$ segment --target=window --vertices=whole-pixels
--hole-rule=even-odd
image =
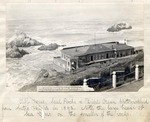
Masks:
[[[99,54],[95,55],[97,56],[97,60],[99,60]]]
[[[101,54],[99,54],[99,59],[101,59]]]
[[[122,52],[120,52],[120,57],[122,57]]]
[[[107,52],[106,57],[107,58],[109,58],[109,54]]]
[[[117,57],[119,57],[119,54],[117,52]]]
[[[121,52],[120,57],[122,57],[122,53]]]
[[[68,62],[68,68],[70,66],[70,62]]]
[[[96,60],[96,55],[93,55],[93,59]]]
[[[93,56],[91,56],[90,59],[90,61],[93,61]]]
[[[125,56],[125,51],[123,51],[123,56]]]
[[[103,54],[103,59],[107,58],[106,57],[106,54],[104,52]]]
[[[101,56],[102,60],[104,58],[104,54],[102,52]]]

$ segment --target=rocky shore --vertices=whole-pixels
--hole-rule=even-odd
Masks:
[[[31,38],[26,34],[22,32],[19,32],[17,33],[12,37],[10,41],[6,43],[6,58],[20,58],[27,54],[29,54],[28,52],[22,49],[19,48],[22,47],[28,47],[33,46],[42,45],[42,43],[37,41],[37,40]]]

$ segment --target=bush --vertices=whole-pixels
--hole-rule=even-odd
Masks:
[[[78,78],[80,79],[74,80],[74,81],[69,84],[71,85],[83,85],[83,78]]]

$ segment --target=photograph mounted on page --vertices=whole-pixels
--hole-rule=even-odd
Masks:
[[[7,72],[6,87],[8,91],[25,92],[105,92],[137,92],[144,84],[144,53],[143,49],[144,43],[143,15],[142,6],[141,4],[89,4],[91,3],[86,4],[81,4],[7,4],[6,21],[6,54]]]

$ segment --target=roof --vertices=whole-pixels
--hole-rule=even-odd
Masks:
[[[114,42],[111,42],[107,43],[103,43],[103,45],[111,49],[116,49],[116,51],[119,50],[124,50],[131,49],[135,49],[133,47],[128,45],[124,43]]]
[[[65,54],[71,57],[73,57],[78,56],[91,54],[103,52],[114,51],[115,48],[117,52],[117,50],[122,50],[133,49],[133,47],[131,46],[125,45],[127,44],[122,44],[118,42],[107,42],[109,43],[96,44],[90,45],[78,46],[66,48],[63,48],[61,51]]]
[[[113,50],[101,44],[93,44],[95,45],[90,45],[88,49],[85,54],[90,54],[102,52],[112,51]]]
[[[142,50],[145,48],[143,46],[139,46],[134,48],[135,51]]]
[[[85,54],[89,47],[90,46],[86,45],[84,46],[80,46],[67,48],[63,48],[62,51],[64,54],[68,54],[67,55],[72,57],[81,55]]]

